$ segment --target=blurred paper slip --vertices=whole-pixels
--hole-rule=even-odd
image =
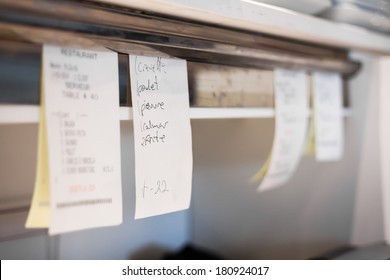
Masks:
[[[45,45],[43,49],[42,65],[43,69],[42,104],[44,112],[41,116],[41,123],[38,166],[37,171],[37,183],[41,177],[49,178],[50,206],[49,234],[56,234],[83,229],[121,224],[122,220],[121,172],[120,155],[119,104],[118,63],[117,54],[109,51],[100,51],[49,46]],[[45,172],[45,155],[48,159],[48,167]],[[41,187],[47,186],[41,182]]]
[[[338,160],[342,157],[344,140],[343,133],[342,97],[342,83],[340,75],[335,73],[322,73],[318,72],[313,74],[313,101],[315,125],[316,159],[319,161],[333,161]]]
[[[141,218],[187,209],[190,204],[192,176],[192,143],[189,113],[189,99],[186,61],[184,60],[130,55],[129,60],[133,109],[135,153],[136,203],[135,218]]]
[[[275,69],[275,133],[272,150],[271,157],[268,168],[263,180],[258,188],[259,191],[263,191],[284,185],[290,178],[296,169],[303,151],[307,130],[308,116],[308,101],[306,76],[305,72],[280,69]]]
[[[316,155],[315,154],[315,136],[314,119],[310,117],[309,123],[309,127],[306,138],[306,142],[305,147],[303,151],[303,155],[308,156]],[[261,181],[265,176],[267,173],[269,166],[271,158],[271,153],[270,153],[267,158],[261,169],[254,175],[249,179],[253,182]]]

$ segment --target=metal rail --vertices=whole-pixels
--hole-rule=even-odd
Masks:
[[[339,72],[346,77],[352,75],[358,71],[360,64],[347,58],[347,50],[331,48],[304,43],[241,30],[229,29],[225,27],[207,25],[178,18],[169,18],[162,15],[110,5],[105,5],[87,1],[74,1],[24,0],[20,1],[8,0],[0,0],[0,23],[28,26],[44,30],[50,29],[71,32],[83,37],[93,39],[98,39],[125,44],[141,44],[152,48],[159,52],[193,61],[235,66],[268,69],[279,67],[295,68],[310,71],[318,70]]]

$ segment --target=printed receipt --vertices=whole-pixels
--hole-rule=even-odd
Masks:
[[[313,74],[313,84],[314,88],[313,95],[315,126],[316,159],[319,161],[335,161],[341,159],[343,153],[344,139],[343,135],[342,96],[342,81],[340,75],[335,73],[323,73],[319,72]]]
[[[49,46],[44,46],[43,51],[42,75],[43,79],[41,96],[43,112],[41,117],[37,175],[34,198],[26,226],[35,227],[44,225],[39,214],[44,212],[44,205],[50,211],[44,215],[49,218],[49,234],[55,234],[96,227],[115,225],[122,223],[122,204],[120,148],[119,105],[118,63],[117,54],[109,51],[97,51]],[[39,193],[45,194],[50,193],[50,200],[45,202],[45,197]],[[41,157],[47,157],[48,163],[48,169],[44,164],[46,159]],[[36,211],[35,207],[42,207],[41,211]]]
[[[189,113],[189,99],[186,62],[185,60],[130,55],[129,60],[133,109],[135,153],[136,201],[135,219],[143,218],[185,209],[189,207],[191,194],[192,172],[192,143]]]
[[[308,96],[306,76],[305,72],[301,71],[296,71],[281,69],[276,69],[274,82],[275,86],[275,133],[271,157],[269,161],[268,169],[263,180],[258,188],[258,191],[263,191],[284,185],[290,179],[298,165],[304,146],[308,120]]]

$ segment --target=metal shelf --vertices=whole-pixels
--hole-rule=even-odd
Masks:
[[[157,13],[173,17],[185,18],[195,21],[248,31],[282,37],[286,39],[295,40],[325,46],[370,52],[385,55],[390,55],[390,36],[388,36],[355,26],[343,23],[334,22],[309,15],[299,13],[269,5],[249,0],[229,1],[187,0],[154,0],[148,1],[126,0],[94,0],[94,2],[107,3],[124,7],[128,7],[151,13]]]
[[[235,25],[226,26],[204,21],[206,15],[210,16],[210,12],[204,12],[203,21],[194,21],[192,16],[199,15],[199,9],[188,8],[174,9],[170,15],[159,13],[151,8],[154,4],[159,7],[157,0],[145,5],[139,3],[149,1],[116,1],[128,7],[103,4],[89,1],[57,1],[39,0],[31,2],[23,0],[19,1],[3,0],[0,4],[0,8],[3,12],[0,16],[0,34],[14,34],[14,38],[37,43],[55,43],[69,33],[91,40],[103,46],[119,52],[129,52],[134,49],[134,44],[139,44],[171,56],[182,58],[191,61],[243,67],[250,67],[266,69],[273,69],[277,67],[283,67],[301,69],[308,71],[331,71],[340,73],[347,76],[354,74],[359,68],[359,63],[348,59],[347,49],[303,41],[293,38],[287,39],[283,37],[247,30],[242,24],[252,21],[234,21]],[[218,18],[218,13],[213,10],[212,14]],[[178,16],[177,11],[182,12],[182,17]],[[257,6],[252,4],[255,12]],[[165,4],[170,1],[160,1]]]

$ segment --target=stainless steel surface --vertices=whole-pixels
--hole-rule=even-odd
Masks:
[[[295,1],[287,0],[254,0],[254,1],[271,5],[276,6],[295,11],[300,13],[311,14],[317,14],[331,7],[332,3],[331,2],[333,1],[329,0],[293,0]]]
[[[308,44],[240,30],[229,29],[224,27],[206,25],[177,18],[169,18],[165,16],[108,5],[98,4],[86,1],[51,1],[45,0],[25,1],[0,0],[0,22],[32,27],[44,30],[60,30],[77,34],[86,38],[107,39],[112,42],[131,43],[137,43],[152,47],[158,51],[174,56],[193,61],[235,66],[271,69],[277,67],[282,67],[304,69],[309,71],[318,70],[335,71],[347,76],[356,72],[360,64],[347,59],[347,51]]]
[[[333,0],[333,6],[322,13],[321,16],[325,18],[340,22],[348,23],[386,34],[390,34],[390,0],[371,0],[367,1],[359,0]]]

